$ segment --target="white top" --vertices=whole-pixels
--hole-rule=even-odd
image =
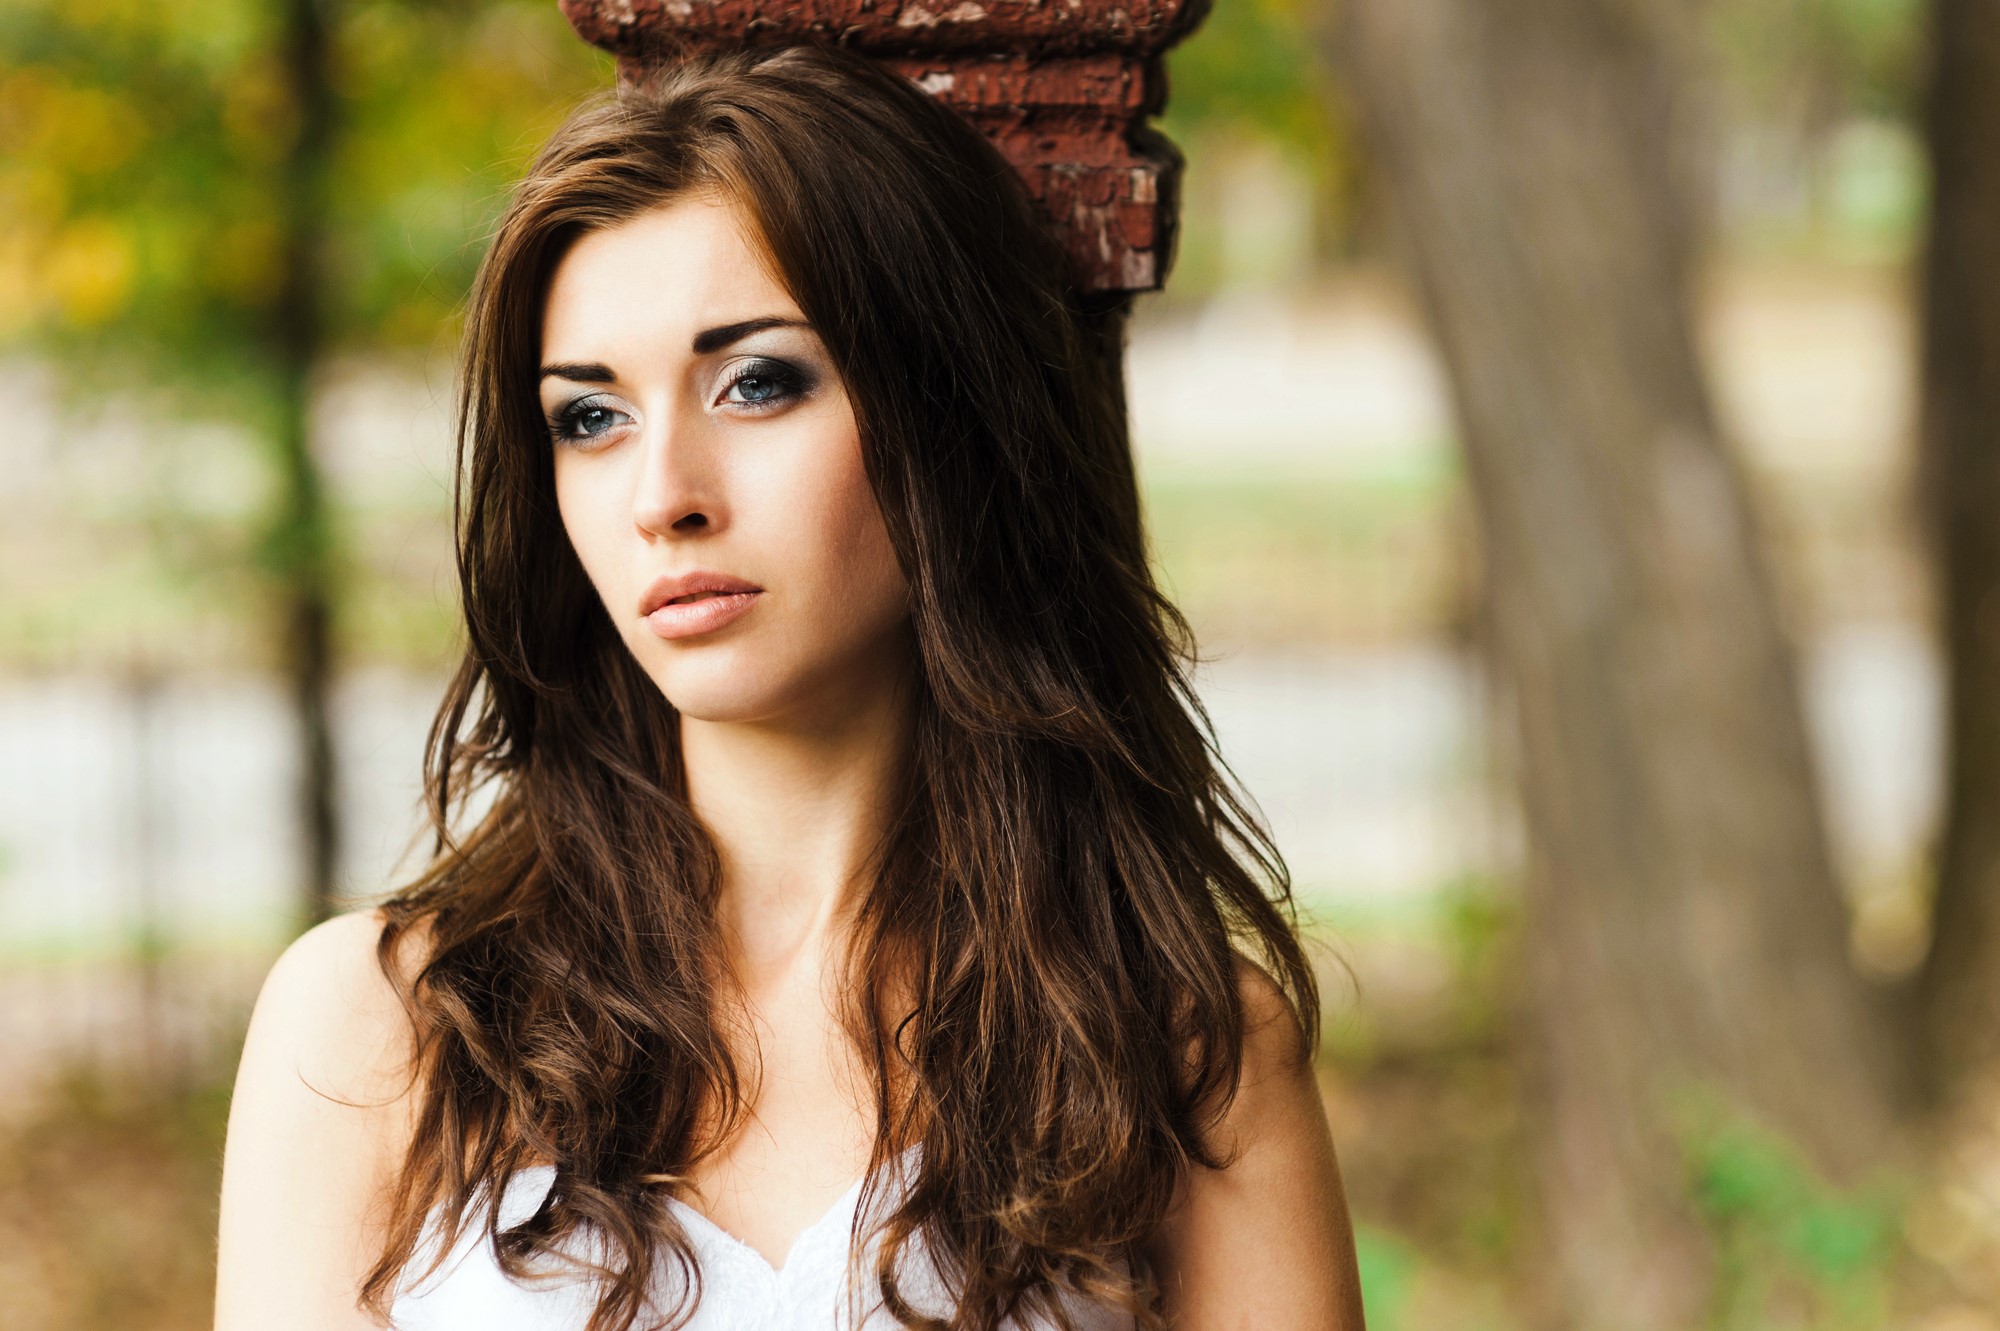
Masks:
[[[665,1202],[676,1209],[701,1272],[703,1293],[686,1331],[891,1331],[899,1325],[880,1305],[878,1289],[859,1302],[849,1299],[848,1240],[863,1184],[857,1179],[825,1215],[801,1232],[776,1270],[755,1250],[676,1197]],[[583,1331],[596,1300],[596,1287],[582,1277],[557,1283],[517,1284],[500,1269],[491,1244],[484,1240],[483,1216],[477,1216],[439,1270],[402,1293],[391,1305],[395,1331]],[[949,1297],[919,1238],[910,1243],[900,1290],[913,1307],[936,1317],[948,1314]],[[554,1180],[553,1166],[534,1166],[513,1174],[503,1192],[498,1216],[501,1230],[524,1222],[538,1210]],[[1065,1296],[1078,1331],[1132,1331],[1131,1316]],[[914,1159],[914,1148],[891,1163],[876,1200],[876,1222],[894,1207]],[[873,1250],[880,1240],[871,1226],[865,1230],[869,1251],[859,1270],[872,1273]],[[1040,1319],[1006,1323],[1012,1331],[1046,1331]],[[656,1298],[662,1310],[673,1306],[674,1288]],[[662,1279],[680,1280],[668,1261],[663,1262]]]

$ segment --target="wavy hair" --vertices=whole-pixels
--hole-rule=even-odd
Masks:
[[[470,298],[460,373],[455,534],[467,647],[431,730],[425,773],[436,854],[388,903],[378,957],[393,977],[406,940],[422,939],[404,984],[415,1029],[415,1121],[362,1303],[384,1314],[438,1225],[439,1253],[480,1225],[481,1204],[527,1164],[553,1164],[555,1184],[532,1220],[503,1231],[490,1207],[480,1236],[518,1278],[594,1234],[595,1331],[684,1321],[700,1291],[688,1239],[659,1195],[744,1119],[749,1078],[731,1057],[718,1007],[717,849],[687,803],[675,710],[623,646],[568,543],[553,500],[551,449],[536,393],[541,308],[553,269],[575,238],[699,191],[745,206],[776,272],[829,349],[856,412],[867,472],[911,592],[917,712],[900,800],[851,935],[843,1025],[873,1074],[876,1167],[918,1144],[918,1170],[884,1223],[875,1275],[893,1316],[930,1331],[985,1331],[1030,1314],[1064,1326],[1063,1290],[1130,1309],[1144,1328],[1161,1322],[1143,1250],[1194,1165],[1220,1166],[1213,1130],[1236,1089],[1243,1043],[1242,958],[1275,978],[1311,1048],[1319,1011],[1280,856],[1216,752],[1212,726],[1191,685],[1195,639],[1150,570],[1118,368],[1124,304],[1083,298],[1015,172],[981,134],[906,80],[838,48],[798,47],[695,59],[579,110],[544,147],[501,218]],[[920,1313],[897,1285],[897,1258],[919,1236],[957,1299],[943,1321]],[[651,1277],[664,1264],[684,1276],[681,1299],[661,1315]]]

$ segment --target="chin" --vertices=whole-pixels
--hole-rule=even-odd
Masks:
[[[677,712],[684,718],[717,724],[750,723],[769,720],[783,711],[782,707],[761,696],[752,695],[742,690],[717,689],[668,691],[663,687],[663,691]]]
[[[751,722],[767,720],[783,713],[796,691],[741,659],[737,652],[719,652],[705,659],[655,660],[647,663],[647,672],[672,706],[684,717],[707,722]]]
[[[628,640],[641,666],[673,707],[685,718],[714,723],[767,723],[788,719],[807,729],[817,729],[870,707],[885,681],[896,673],[896,658],[903,650],[900,640],[892,636],[849,640],[826,634],[803,651],[797,635],[772,635],[759,642],[746,639],[682,646],[658,641]]]

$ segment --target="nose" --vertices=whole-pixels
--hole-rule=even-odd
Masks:
[[[669,411],[658,414],[644,432],[633,489],[633,517],[641,533],[657,536],[712,529],[722,524],[721,480],[707,422],[696,412],[691,419]]]

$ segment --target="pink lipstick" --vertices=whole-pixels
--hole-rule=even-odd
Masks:
[[[730,575],[704,570],[699,570],[660,579],[649,586],[638,609],[651,631],[663,639],[682,639],[710,633],[738,619],[752,608],[764,591],[760,586]]]

